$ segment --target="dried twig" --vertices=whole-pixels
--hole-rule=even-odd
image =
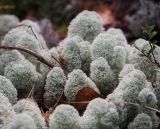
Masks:
[[[139,107],[141,106],[152,111],[154,111],[158,113],[160,113],[160,109],[159,111],[158,109],[147,106],[144,106],[137,103],[128,102],[122,101],[126,104],[127,104]],[[63,103],[68,104],[87,104],[91,101],[87,101],[73,102],[69,102],[63,101]],[[116,102],[119,103],[121,102]]]
[[[49,113],[51,114],[53,111],[55,109],[62,99],[64,95],[64,90],[62,91],[60,96],[56,102],[53,106],[54,107],[50,108]]]
[[[160,67],[160,64],[156,59],[153,53],[153,56],[152,54],[153,58],[154,58],[153,60],[152,57],[151,57],[146,54],[146,53],[142,51],[136,46],[134,47],[141,52],[150,62],[158,67]]]
[[[31,55],[35,57],[36,58],[38,58],[36,59],[43,63],[52,68],[54,67],[54,64],[53,64],[45,59],[43,56],[39,55],[36,53],[28,49],[19,47],[9,46],[0,46],[0,49],[6,49],[13,50],[17,50],[22,51]]]
[[[60,62],[62,61],[60,61],[52,55],[51,56],[53,59],[54,57],[54,60],[58,62],[61,67],[62,67],[66,74],[70,73],[70,71]]]
[[[139,107],[140,106],[150,110],[153,111],[160,113],[160,109],[159,111],[158,109],[147,106],[144,105],[144,106],[137,103],[128,102],[124,102],[124,103],[135,106]]]
[[[155,29],[155,25],[152,25],[148,26],[142,27],[142,31],[143,31],[145,37],[148,39],[150,47],[150,49],[146,54],[144,50],[140,50],[136,45],[135,48],[141,52],[144,56],[148,58],[150,62],[159,67],[160,67],[160,64],[157,60],[154,54],[154,51],[156,47],[156,45],[155,45],[157,41],[155,40],[154,39],[154,38],[157,34],[158,33]]]
[[[34,93],[35,88],[35,84],[33,84],[32,88],[29,93],[27,98],[32,98]]]
[[[0,37],[4,37],[6,35],[4,34],[0,34]]]

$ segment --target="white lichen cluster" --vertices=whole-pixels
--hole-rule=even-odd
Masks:
[[[45,89],[45,93],[44,98],[46,105],[51,106],[52,106],[53,102],[58,100],[59,97],[63,92],[64,87],[66,83],[66,78],[65,74],[64,74],[62,69],[59,67],[55,67],[48,73],[47,77],[46,82],[44,89]]]
[[[92,42],[97,35],[102,32],[103,32],[104,29],[102,24],[102,20],[101,18],[96,12],[92,11],[84,11],[82,12],[75,17],[71,22],[68,28],[68,36],[71,37],[75,36],[79,36],[84,40],[91,42]]]
[[[90,70],[91,71],[90,76],[92,79],[96,84],[98,88],[101,92],[101,94],[106,95],[109,93],[111,93],[114,89],[116,85],[115,84],[116,80],[115,79],[115,75],[108,64],[108,62],[102,57],[100,57],[98,58],[91,63]]]
[[[131,104],[132,103],[139,103],[138,96],[142,89],[146,87],[146,77],[142,71],[138,70],[133,70],[133,71],[126,75],[120,82],[116,89],[109,95],[108,95],[106,99],[110,102],[110,101],[115,103],[116,106],[118,111],[119,111],[121,120],[121,125],[124,126],[131,120],[133,119],[138,112],[138,107]],[[116,103],[121,103],[120,107],[118,106],[120,105]],[[127,114],[126,116],[126,112],[127,110]]]
[[[155,106],[157,103],[157,99],[152,89],[148,88],[143,88],[145,89],[142,89],[138,96],[138,98],[141,104],[144,105],[152,107],[156,107]]]
[[[119,74],[122,69],[127,61],[127,53],[128,53],[127,49],[128,47],[126,39],[121,31],[122,30],[110,28],[107,32],[101,33],[95,38],[92,45],[91,46],[91,56],[93,61],[92,62],[90,66],[90,73],[91,79],[95,82],[98,87],[101,87],[100,90],[102,93],[102,94],[106,95],[116,87],[118,83],[119,79]],[[116,35],[114,38],[113,34]]]
[[[40,110],[37,104],[33,100],[29,99],[21,99],[23,100],[19,100],[17,103],[17,104],[14,105],[14,110],[17,114],[24,113],[25,113],[30,116],[33,120],[35,124],[37,129],[46,129],[46,125],[45,120],[42,115]]]
[[[75,69],[81,69],[87,74],[89,74],[89,69],[91,61],[90,44],[89,42],[85,41],[84,41],[78,36],[73,36],[75,37],[68,38],[64,41],[66,42],[63,46],[62,55],[65,61],[65,65],[66,65],[69,71],[71,71]]]
[[[6,129],[8,125],[12,121],[14,116],[15,116],[15,113],[12,106],[7,97],[5,97],[1,92],[0,94],[0,129]]]
[[[15,115],[15,117],[14,117],[12,122],[8,125],[10,127],[7,129],[37,129],[35,124],[34,121],[31,116],[30,116],[26,113],[22,113]]]
[[[88,75],[90,72],[90,64],[92,60],[91,59],[91,55],[90,51],[91,51],[90,43],[86,41],[81,41],[83,42],[80,42],[79,48],[81,60],[81,69]]]
[[[119,74],[119,80],[122,80],[123,78],[124,77],[135,69],[133,64],[125,64],[123,68]]]
[[[3,52],[0,56],[0,74],[3,75],[4,75],[4,70],[6,66],[10,63],[14,61],[20,61],[26,59],[24,57],[19,51],[15,50],[10,50],[12,51],[7,51]]]
[[[29,48],[32,50],[36,50],[38,49],[36,48],[41,49],[40,43],[39,43],[37,38],[32,29],[33,26],[26,25],[20,24],[20,25],[16,27],[10,31],[6,34],[3,41],[2,40],[2,45],[18,46],[24,47],[28,47],[32,45],[33,46]],[[26,43],[28,39],[29,43],[27,45]]]
[[[5,15],[0,15],[0,35],[2,35],[0,38],[0,44],[2,39],[3,39],[3,35],[4,35],[13,28],[17,26],[19,22],[19,20],[16,16],[7,14],[3,14]]]
[[[60,61],[58,52],[57,51],[55,48],[53,48],[48,51],[42,51],[41,54],[42,57],[51,63],[56,67],[60,66],[60,64],[58,62]],[[39,67],[39,71],[42,75],[44,79],[52,68],[49,67],[43,63],[40,63]]]
[[[77,110],[73,107],[69,105],[66,105],[62,104],[58,106],[57,106],[53,113],[50,115],[49,122],[49,128],[52,129],[81,129],[79,123],[79,114]]]
[[[115,40],[116,46],[124,46],[124,47],[128,45],[128,43],[124,34],[121,29],[109,28],[111,29],[108,29],[106,33],[110,35],[110,36],[114,36]]]
[[[90,44],[89,42],[85,41],[79,41],[79,37],[73,37],[69,39],[66,45],[64,45],[63,53],[62,54],[65,61],[65,63],[67,67],[70,72],[75,69],[81,69],[87,74],[89,74],[89,70],[91,61]]]
[[[98,89],[93,81],[88,77],[86,75],[83,71],[79,69],[76,69],[74,70],[70,73],[68,75],[68,79],[65,86],[64,91],[64,93],[68,101],[74,101],[77,93],[78,93],[78,91],[87,86],[91,88],[97,92],[98,93],[99,93],[99,89]]]
[[[152,129],[152,123],[151,119],[147,114],[142,113],[140,114],[139,114],[135,117],[134,121],[129,124],[128,129]]]
[[[0,128],[5,129],[47,129],[46,122],[43,116],[48,117],[48,113],[42,114],[40,108],[44,109],[44,111],[53,106],[59,104],[50,115],[48,120],[49,124],[49,129],[123,129],[128,127],[128,129],[149,129],[158,127],[159,121],[155,111],[151,111],[143,107],[146,106],[152,108],[150,109],[160,107],[160,75],[159,68],[148,60],[140,51],[150,52],[150,47],[149,42],[143,39],[139,39],[135,41],[136,47],[128,45],[125,36],[121,30],[112,28],[105,31],[102,25],[100,16],[96,13],[91,11],[83,11],[70,23],[67,36],[60,44],[57,48],[47,49],[39,28],[36,23],[26,20],[22,22],[16,27],[9,31],[5,36],[1,44],[29,49],[41,56],[45,59],[54,66],[53,68],[49,67],[45,64],[39,61],[31,55],[17,50],[0,50],[0,79]],[[95,98],[89,102],[84,113],[80,112],[81,116],[80,116],[78,111],[70,105],[60,104],[61,103],[71,103],[76,107],[73,102],[77,101],[78,95],[83,93],[78,92],[87,87],[88,87],[98,96],[103,96],[107,99]],[[156,46],[154,50],[154,55],[158,62],[160,62],[160,47]],[[151,83],[155,83],[155,87],[152,87]],[[17,99],[17,95],[19,100],[16,104]],[[28,97],[26,100],[21,98]],[[11,103],[16,105],[12,107]],[[84,96],[91,92],[87,92]],[[39,102],[37,106],[36,101]],[[90,97],[92,98],[92,93]]]
[[[108,103],[106,100],[99,98],[92,100],[88,105],[86,110],[81,118],[80,122],[82,125],[82,129],[115,129],[115,128],[118,129],[119,127],[118,128],[119,122],[119,115],[117,111],[116,106],[112,103]],[[83,127],[84,125],[84,128]]]
[[[154,88],[154,92],[156,95],[158,101],[157,104],[157,105],[160,110],[160,69],[157,69],[156,83],[156,87]]]
[[[142,71],[138,70],[133,70],[133,71],[125,76],[114,91],[113,90],[113,94],[115,94],[115,96],[121,98],[125,101],[130,102],[137,102],[138,98],[138,95],[141,90],[146,87],[146,77],[144,73]]]
[[[72,71],[74,69],[80,69],[81,67],[81,60],[80,56],[79,45],[78,45],[79,43],[76,37],[74,39],[74,37],[68,41],[67,44],[66,43],[63,51],[63,57],[65,61],[65,63],[67,67],[68,70]]]
[[[129,59],[130,63],[134,64],[135,68],[139,69],[144,72],[148,80],[153,81],[155,80],[157,73],[157,66],[150,62],[148,58],[143,55],[141,51],[145,51],[143,52],[148,53],[151,48],[149,44],[149,41],[143,39],[140,39],[136,40],[134,44],[137,47],[133,47],[129,55]],[[160,58],[159,57],[160,53],[160,49],[157,45],[155,49],[153,52],[158,62],[160,62]]]
[[[5,78],[5,77],[0,75],[0,93],[1,93],[9,99],[10,103],[15,104],[17,101],[17,91],[14,86],[9,79]]]
[[[38,81],[38,72],[37,74],[36,69],[34,65],[28,61],[26,60],[21,60],[23,61],[12,62],[8,64],[5,68],[4,76],[10,80],[13,84],[17,90],[19,94],[20,96],[20,94],[25,95],[23,94],[29,93],[29,92],[34,84]]]
[[[103,33],[101,33],[96,37],[95,38],[92,45],[91,56],[92,54],[92,59],[97,59],[95,58],[101,57],[105,58],[109,63],[109,64],[113,64],[111,63],[113,59],[112,59],[114,55],[114,51],[115,47],[120,46],[124,47],[125,50],[123,50],[127,52],[125,53],[128,53],[130,47],[129,46],[127,43],[127,41],[123,33],[120,29],[116,29],[113,28],[109,29],[105,32]],[[112,60],[110,60],[111,58]]]
[[[157,98],[158,104],[157,102],[158,107],[160,107],[159,104],[159,92],[160,94],[159,85],[160,87],[159,82],[159,68],[153,63],[145,56],[142,53],[142,51],[146,53],[147,55],[151,49],[151,45],[150,47],[149,41],[143,39],[139,39],[137,40],[136,40],[133,48],[132,48],[130,53],[129,54],[129,62],[134,65],[135,68],[138,69],[142,70],[145,74],[147,78],[147,80],[151,82],[151,83],[155,82],[154,92]],[[156,45],[155,46],[155,50],[154,48],[153,53],[157,62],[159,63],[160,61],[159,54],[160,56],[160,47]],[[155,99],[154,98],[153,103],[155,103]],[[153,57],[152,58],[153,60]]]
[[[11,30],[5,35],[3,40],[1,44],[1,45],[8,46],[12,46],[25,48],[33,51],[40,54],[42,50],[47,50],[47,47],[45,46],[45,42],[42,41],[40,37],[42,37],[42,36],[39,31],[40,31],[39,27],[34,22],[27,20],[28,21],[24,21],[18,25],[18,26]],[[21,52],[25,57],[35,65],[37,65],[40,63],[34,57],[24,52]]]

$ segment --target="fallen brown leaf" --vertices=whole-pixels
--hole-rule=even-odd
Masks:
[[[77,96],[76,94],[75,102],[72,103],[72,104],[77,110],[81,111],[85,110],[87,105],[88,105],[89,101],[93,100],[94,99],[99,97],[104,98],[102,96],[90,87],[89,86],[85,86],[85,87],[78,91]]]

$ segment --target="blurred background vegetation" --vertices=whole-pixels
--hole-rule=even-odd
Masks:
[[[107,30],[110,27],[116,27],[120,28],[125,32],[126,36],[129,40],[135,39],[133,38],[141,37],[140,29],[142,26],[154,24],[156,25],[157,30],[159,30],[160,26],[160,0],[0,0],[0,14],[8,14],[6,13],[18,15],[17,16],[21,19],[20,20],[24,19],[28,12],[29,12],[33,15],[38,19],[49,18],[55,26],[56,30],[59,32],[67,33],[67,27],[70,21],[81,11],[86,9],[87,10],[93,10],[99,13],[102,17],[104,21],[104,25]]]
[[[50,19],[59,27],[57,28],[61,30],[59,31],[66,31],[62,29],[67,29],[65,28],[72,18],[75,17],[80,10],[79,7],[77,7],[79,4],[80,3],[75,1],[73,2],[70,0],[32,0],[1,0],[0,3],[0,13],[3,14],[14,14],[18,16],[21,20],[25,18],[25,16],[28,11],[32,11],[34,13],[33,15],[39,19],[40,19],[45,17]]]

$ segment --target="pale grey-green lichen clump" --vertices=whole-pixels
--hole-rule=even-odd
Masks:
[[[80,117],[79,121],[81,128],[82,129],[97,129],[96,125],[97,123],[96,118],[94,116],[90,116],[82,115],[84,116]]]
[[[6,129],[8,125],[13,119],[13,118],[15,115],[15,113],[12,106],[7,97],[5,97],[1,92],[0,94],[0,129]]]
[[[23,33],[21,34],[19,33],[20,34],[19,37],[20,39],[22,35],[23,34],[28,34],[35,37],[36,40],[38,41],[39,45],[38,45],[40,49],[43,49],[48,50],[48,49],[45,42],[44,38],[42,37],[40,28],[38,24],[37,23],[30,20],[23,20],[16,28],[11,31],[12,32],[14,32],[18,34],[19,31],[20,32]]]
[[[156,83],[156,87],[154,88],[154,92],[156,96],[158,101],[157,104],[157,105],[160,110],[160,69],[157,69],[156,81],[155,85]]]
[[[75,37],[67,38],[65,42],[66,42],[63,47],[62,55],[63,59],[64,57],[65,63],[69,71],[72,71],[74,69],[82,69],[88,76],[89,74],[89,69],[91,61],[91,50],[90,50],[91,48],[90,43],[86,41],[84,41],[78,36],[73,36]]]
[[[142,113],[140,114],[139,114],[135,117],[134,121],[129,124],[128,129],[152,129],[152,123],[151,119],[147,114]]]
[[[90,68],[91,73],[90,74],[91,79],[95,82],[101,93],[101,94],[106,95],[113,91],[116,85],[114,84],[117,84],[113,82],[115,82],[115,75],[108,64],[108,62],[102,57],[100,57],[98,58],[91,63]]]
[[[73,19],[70,24],[68,28],[68,35],[69,37],[76,36],[76,35],[81,37],[84,40],[88,41],[92,43],[92,42],[97,35],[102,32],[103,32],[104,28],[103,27],[101,18],[96,12],[92,11],[86,11],[86,10],[82,12],[76,16],[77,17]]]
[[[37,129],[35,124],[34,121],[31,116],[30,116],[26,113],[22,113],[15,115],[15,116],[12,122],[8,125],[10,127],[7,129]]]
[[[80,90],[86,86],[90,87],[91,88],[97,92],[99,93],[99,89],[97,88],[95,83],[88,77],[86,75],[83,71],[79,69],[76,69],[74,70],[70,73],[68,75],[68,79],[65,86],[64,93],[68,101],[72,101],[75,100],[76,95],[78,92]]]
[[[126,126],[127,123],[133,119],[138,112],[138,108],[139,107],[128,104],[129,103],[137,103],[139,102],[138,97],[138,95],[142,89],[146,87],[146,77],[142,71],[138,70],[134,69],[136,70],[134,70],[125,76],[124,77],[120,82],[116,89],[113,92],[113,93],[108,96],[107,95],[107,100],[116,103],[118,102],[123,103],[125,104],[121,106],[124,108],[119,110],[119,111],[122,115],[122,117],[124,121],[120,121],[122,122],[121,124],[122,126]],[[127,117],[125,114],[126,111],[122,109],[127,109]],[[123,115],[125,115],[125,118],[123,118]],[[119,108],[118,106],[117,108]]]
[[[92,45],[91,46],[91,54],[92,60],[94,60],[100,57],[102,57],[106,59],[109,65],[113,71],[116,75],[117,78],[120,71],[121,71],[124,66],[126,62],[127,56],[126,46],[124,42],[124,46],[120,45],[115,42],[117,42],[115,38],[111,35],[106,32],[104,33],[100,33],[94,40]]]
[[[149,109],[158,108],[160,108],[160,72],[158,67],[152,63],[143,55],[141,51],[148,53],[150,50],[150,42],[143,39],[136,40],[133,47],[127,44],[127,41],[123,32],[119,29],[111,28],[104,32],[104,30],[100,16],[93,11],[84,11],[73,19],[68,28],[68,34],[64,40],[60,42],[58,48],[47,49],[45,42],[40,32],[39,26],[34,22],[27,20],[23,21],[17,26],[8,32],[5,36],[1,44],[2,45],[26,48],[42,56],[48,61],[54,65],[54,68],[50,68],[46,65],[39,61],[33,56],[21,51],[13,50],[0,50],[0,76],[0,90],[0,129],[56,129],[126,129],[128,126],[128,129],[157,129],[159,124],[160,123],[155,111],[151,111]],[[56,107],[49,117],[49,121],[45,122],[45,119],[40,110],[42,102],[46,108],[53,106],[58,99],[64,94],[65,102],[70,103],[76,101],[79,99],[77,95],[85,87],[89,87],[99,94],[104,96],[107,99],[97,98],[89,102],[86,109],[83,114],[79,115],[78,111],[71,106],[62,104]],[[156,47],[153,52],[158,63],[160,63],[160,47],[155,45]],[[38,103],[40,99],[44,100],[39,103],[40,108],[33,99],[20,99],[27,96],[28,94],[34,98]],[[155,87],[151,87],[151,83],[155,82]],[[17,90],[18,92],[18,98],[19,100],[16,105],[17,97]],[[0,15],[0,23],[5,20],[2,20]],[[1,35],[1,30],[6,26],[2,26],[0,30]],[[31,89],[35,92],[32,96]],[[49,122],[49,128],[45,125]],[[10,21],[5,23],[10,25]],[[11,104],[15,104],[13,108]],[[148,110],[146,105],[150,107]]]
[[[65,63],[67,67],[68,70],[71,71],[74,69],[80,69],[81,67],[81,60],[79,47],[78,43],[79,45],[79,38],[77,37],[73,37],[69,39],[68,40],[68,41],[64,46],[62,55],[65,61]]]
[[[138,96],[138,98],[141,104],[144,105],[152,107],[156,107],[155,106],[157,102],[157,99],[152,89],[150,88],[145,88],[143,89],[142,89]]]
[[[114,91],[113,93],[117,96],[116,97],[122,98],[124,100],[128,102],[137,102],[138,98],[138,95],[141,90],[146,87],[146,77],[144,73],[142,71],[138,70],[133,70],[133,71],[125,76]]]
[[[90,72],[90,63],[92,62],[91,57],[91,47],[90,43],[86,41],[83,41],[79,43],[79,48],[81,60],[81,68],[88,76]]]
[[[102,94],[107,95],[106,92],[110,93],[107,91],[111,91],[117,86],[119,79],[119,74],[122,69],[124,66],[125,65],[127,56],[126,57],[127,52],[125,48],[126,44],[124,41],[124,46],[116,42],[118,41],[110,34],[106,32],[103,33],[100,33],[94,40],[92,45],[91,46],[91,57],[93,61],[90,66],[90,70],[91,78],[94,80],[98,87],[99,86],[106,87],[107,89],[107,86],[102,86],[105,85],[111,85],[107,90],[105,89],[100,88],[101,91],[105,93]],[[105,75],[103,70],[101,70],[99,69],[105,66],[109,70],[104,72],[108,75],[110,75],[110,77]],[[102,63],[101,62],[99,58],[103,58],[102,57],[104,58]],[[99,72],[98,73],[100,74],[96,74],[96,70],[97,68]],[[98,65],[96,66],[95,67],[95,62]],[[100,64],[104,64],[101,67]],[[102,79],[101,77],[103,76],[103,80],[100,79]],[[96,82],[99,81],[98,85]],[[103,62],[107,62],[107,64],[105,63]]]
[[[114,73],[118,75],[119,73],[123,68],[126,62],[126,52],[124,47],[120,46],[116,46],[115,48],[114,46],[113,62],[111,64],[111,68],[113,69]]]
[[[111,28],[107,30],[106,33],[108,35],[111,37],[113,37],[115,41],[115,46],[123,46],[124,47],[127,54],[126,57],[126,62],[128,62],[129,64],[128,57],[128,56],[132,48],[131,45],[130,46],[127,42],[127,40],[124,34],[121,29],[113,28]]]
[[[143,52],[148,53],[150,49],[149,41],[147,41],[143,39],[140,39],[136,40],[134,45],[137,47],[133,48],[132,49],[129,55],[129,59],[130,63],[134,64],[135,68],[142,70],[145,74],[148,80],[153,81],[155,81],[156,76],[157,72],[156,69],[157,69],[156,65],[155,65],[149,61],[149,59],[142,54],[141,51],[145,51]],[[160,53],[160,49],[157,45],[155,49],[153,52],[157,61],[160,62],[160,58],[159,57]]]
[[[7,14],[3,15],[0,15],[0,36],[1,34],[0,40],[0,44],[2,39],[3,39],[3,35],[4,35],[13,28],[16,27],[16,26],[19,22],[19,20],[16,16]]]
[[[43,56],[43,58],[44,58],[54,65],[56,67],[60,66],[59,61],[60,63],[59,55],[56,49],[54,48],[53,48],[48,51],[41,51],[41,56]],[[40,62],[39,69],[39,70],[42,76],[44,81],[46,80],[44,80],[47,75],[51,69],[51,68],[46,65],[47,64],[41,63]]]
[[[49,128],[52,129],[81,129],[79,123],[79,114],[77,110],[73,107],[69,105],[66,105],[62,104],[58,106],[57,106],[53,113],[50,115],[49,120]]]
[[[16,46],[28,48],[35,51],[36,50],[44,50],[40,48],[38,40],[34,37],[35,36],[28,33],[24,30],[19,30],[18,28],[20,27],[17,27],[13,29],[6,34],[3,41],[2,40],[2,45],[12,46]],[[29,42],[27,45],[27,41]]]
[[[106,99],[106,101],[110,103],[110,102],[115,104],[117,111],[119,114],[119,124],[120,128],[122,128],[126,127],[127,123],[126,120],[127,122],[127,117],[128,113],[127,115],[128,106],[126,106],[126,104],[122,98],[114,97],[116,96],[112,93],[108,95]]]
[[[58,99],[62,93],[65,85],[66,83],[66,78],[65,74],[64,74],[62,69],[59,67],[55,67],[48,73],[47,77],[46,82],[44,89],[45,89],[45,94],[44,98],[45,102],[48,106],[52,106],[53,102],[58,100]]]
[[[135,69],[133,64],[125,64],[122,70],[120,71],[119,76],[119,80],[122,80],[123,78],[124,77]]]
[[[63,50],[63,49],[68,42],[75,42],[79,43],[83,41],[83,39],[79,36],[75,36],[71,37],[67,37],[59,43],[58,47],[57,48],[58,53],[61,54],[62,54]]]
[[[39,27],[34,27],[37,25],[33,25],[37,23],[32,23],[32,21],[25,21],[27,22],[23,22],[15,28],[8,32],[5,36],[1,44],[7,46],[12,46],[25,48],[40,54],[42,50],[47,50],[45,43],[44,44],[40,37],[42,37],[39,31],[41,30],[35,29]],[[35,65],[38,65],[39,63],[35,57],[31,56],[31,55],[24,52],[22,52],[27,59]]]
[[[35,101],[34,101],[30,99],[21,99],[23,100],[19,100],[15,106],[14,104],[14,109],[17,114],[24,113],[29,114],[27,115],[31,116],[34,121],[35,125],[36,123],[36,128],[39,129],[46,129],[46,125],[45,120],[43,117],[39,108]]]
[[[91,46],[91,54],[92,60],[94,60],[100,57],[102,57],[106,59],[108,61],[109,65],[110,65],[113,59],[114,48],[115,46],[115,42],[114,38],[109,35],[108,35],[104,33],[100,33],[94,40],[92,45]]]
[[[40,26],[38,25],[39,24],[30,20],[23,20],[20,24],[19,28],[21,25],[21,29],[27,31],[27,33],[32,34],[30,35],[34,35],[34,37],[38,40],[40,48],[43,49],[48,50],[48,48],[44,39],[41,32]]]
[[[10,50],[12,51],[7,51],[3,52],[0,56],[0,74],[3,75],[4,73],[4,69],[10,62],[24,60],[25,58],[24,57],[19,51],[15,50]]]
[[[26,60],[22,60],[24,61],[13,62],[9,63],[5,68],[4,76],[10,80],[13,84],[17,90],[19,94],[23,94],[23,95],[30,91],[35,82],[38,80],[38,74],[37,74],[35,66],[33,64]]]
[[[88,105],[86,110],[83,115],[80,121],[82,122],[80,122],[83,126],[86,121],[85,120],[89,119],[94,121],[90,121],[88,127],[89,125],[91,126],[87,128],[90,129],[92,129],[92,127],[96,129],[112,129],[119,128],[119,115],[117,111],[116,107],[113,103],[109,103],[105,100],[100,98],[95,98],[97,99],[92,100]]]
[[[119,29],[111,28],[107,30],[106,33],[109,34],[109,35],[114,37],[115,39],[116,46],[124,46],[124,48],[127,44],[127,41],[125,36],[121,29]]]
[[[9,79],[5,78],[5,77],[0,75],[0,93],[1,93],[9,99],[10,103],[15,104],[17,100],[17,91],[14,86]]]

